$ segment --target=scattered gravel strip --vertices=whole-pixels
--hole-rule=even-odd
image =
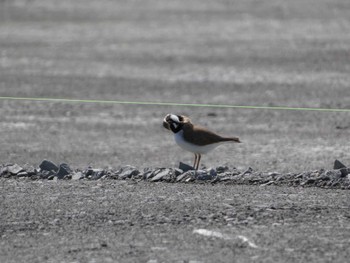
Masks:
[[[264,173],[251,168],[241,171],[235,168],[230,168],[223,166],[196,171],[192,170],[188,170],[188,166],[181,163],[179,168],[146,168],[141,171],[133,166],[127,165],[115,170],[111,169],[97,169],[90,167],[84,170],[78,169],[74,170],[65,163],[57,165],[49,161],[45,160],[37,168],[27,165],[21,166],[17,164],[12,164],[0,165],[0,178],[28,178],[34,180],[39,180],[43,179],[50,180],[106,180],[110,179],[119,180],[127,180],[157,182],[180,183],[208,183],[215,184],[219,183],[228,184],[239,184],[267,186],[268,185],[314,187],[345,189],[350,189],[350,169],[336,160],[334,165],[334,169],[330,170],[320,169],[321,170],[282,174],[275,172]],[[181,170],[182,167],[186,167],[186,171]]]

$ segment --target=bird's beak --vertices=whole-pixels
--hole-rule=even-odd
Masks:
[[[167,120],[167,119],[169,115],[169,114],[165,116],[163,120],[163,127],[169,130],[170,130],[170,125]]]
[[[169,123],[164,120],[163,123],[163,127],[169,130],[170,130],[170,126]]]

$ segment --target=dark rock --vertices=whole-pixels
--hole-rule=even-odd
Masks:
[[[100,170],[94,171],[94,172],[90,177],[91,180],[97,180],[101,178],[105,175],[105,170],[104,170],[98,169]]]
[[[207,169],[208,172],[213,178],[217,176],[217,172],[216,169],[212,168]]]
[[[341,177],[346,177],[349,173],[350,168],[342,168],[338,170],[341,172]]]
[[[227,172],[229,169],[229,167],[227,166],[220,166],[216,167],[216,172],[219,174]]]
[[[89,177],[93,175],[95,171],[94,170],[93,168],[89,167],[82,173],[86,176],[84,177]]]
[[[45,178],[49,180],[53,180],[55,177],[55,175],[54,174],[50,174],[46,177]],[[42,178],[43,178],[43,177],[42,176]]]
[[[184,172],[191,171],[189,170],[193,170],[195,169],[191,166],[187,164],[180,162],[179,165],[179,169],[180,169]]]
[[[175,176],[178,176],[184,173],[185,172],[181,169],[177,168],[174,169]]]
[[[313,178],[309,178],[306,182],[305,180],[305,184],[314,184],[316,180]]]
[[[346,166],[338,160],[335,160],[334,164],[333,169],[338,170],[339,169],[346,168]]]
[[[209,180],[213,179],[211,177],[206,170],[199,170],[195,171],[195,178],[198,180]]]
[[[216,175],[216,170],[212,168],[208,170],[197,170],[195,173],[195,178],[198,180],[211,180],[216,177],[217,173]]]
[[[52,171],[57,172],[59,170],[59,166],[58,168],[53,162],[47,160],[43,160],[41,164],[39,166],[40,170],[43,171]]]
[[[170,169],[164,169],[160,170],[157,174],[156,172],[155,175],[151,180],[153,182],[155,182],[164,179],[162,178],[172,174],[172,170]]]
[[[102,169],[94,169],[90,167],[88,167],[83,173],[84,177],[91,180],[97,180],[103,177],[106,173],[106,171]]]
[[[65,163],[61,163],[63,164],[60,164],[58,172],[56,173],[56,177],[59,179],[64,179],[66,175],[68,175],[73,172],[70,167]]]

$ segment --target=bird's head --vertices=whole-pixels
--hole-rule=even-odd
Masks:
[[[163,127],[167,129],[172,131],[172,132],[176,133],[181,130],[184,123],[189,122],[190,122],[190,119],[187,117],[183,115],[168,114],[164,117],[163,122]]]

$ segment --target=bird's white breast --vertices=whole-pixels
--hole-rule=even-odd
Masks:
[[[174,134],[174,138],[176,143],[183,149],[193,153],[204,154],[212,150],[221,144],[219,143],[217,143],[201,146],[190,143],[185,140],[184,141],[183,132],[182,130]]]

